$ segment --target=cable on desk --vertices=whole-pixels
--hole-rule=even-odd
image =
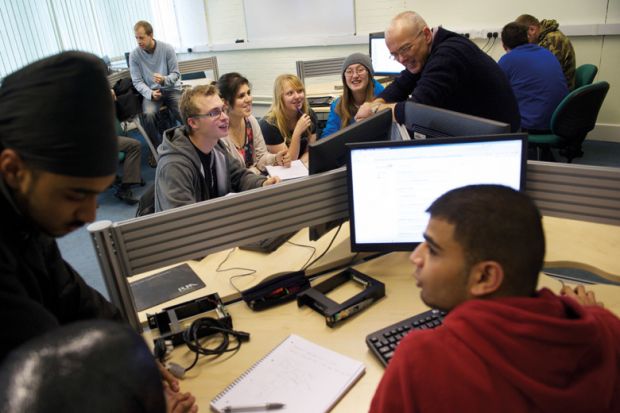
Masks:
[[[169,363],[168,368],[170,372],[178,378],[182,378],[184,374],[195,366],[200,355],[208,355],[219,356],[227,352],[234,352],[238,350],[243,342],[247,342],[250,338],[250,334],[246,332],[233,330],[229,328],[219,320],[211,317],[205,317],[194,320],[192,323],[183,333],[183,339],[188,349],[195,353],[195,358],[191,365],[185,368],[175,363]],[[221,342],[214,348],[209,348],[205,347],[200,343],[199,338],[207,335],[212,336],[217,334],[221,336]],[[236,343],[232,344],[233,340]]]
[[[308,262],[302,267],[302,271],[304,271],[318,261],[329,251],[335,240],[340,231],[343,224],[344,223],[340,223],[332,239],[326,249],[315,259],[309,263]]]
[[[232,280],[238,277],[243,277],[255,274],[257,270],[247,268],[239,267],[235,267],[226,269],[222,269],[222,267],[227,260],[229,259],[232,254],[237,248],[232,248],[228,253],[224,259],[220,263],[217,267],[215,271],[218,272],[225,272],[235,270],[247,271],[246,273],[234,275],[229,278],[229,283],[237,292],[241,293],[241,290],[235,286]]]
[[[311,249],[312,251],[312,253],[302,268],[305,268],[308,263],[316,253],[316,247],[310,245],[306,245],[297,243],[291,241],[287,241],[287,243],[289,243],[295,246]]]

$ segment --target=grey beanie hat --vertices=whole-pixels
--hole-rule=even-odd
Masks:
[[[353,53],[345,59],[342,67],[342,71],[343,75],[346,70],[350,65],[355,64],[360,64],[364,66],[368,71],[371,76],[374,76],[374,72],[371,61],[370,57],[364,54],[360,53]]]

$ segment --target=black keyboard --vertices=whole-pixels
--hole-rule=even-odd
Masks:
[[[295,233],[288,233],[269,238],[263,239],[256,242],[243,245],[238,248],[254,251],[266,253],[270,253],[274,251],[291,238]]]
[[[385,367],[391,359],[397,346],[402,338],[413,329],[432,329],[441,325],[446,312],[434,309],[419,314],[386,327],[370,334],[366,337],[366,344],[379,359]]]

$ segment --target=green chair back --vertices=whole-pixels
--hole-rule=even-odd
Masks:
[[[610,86],[608,82],[602,81],[580,87],[571,92],[562,100],[553,113],[550,126],[552,134],[536,135],[528,135],[528,142],[537,148],[537,159],[542,160],[553,160],[540,158],[544,151],[548,159],[550,152],[550,147],[560,148],[560,154],[567,158],[567,162],[571,163],[573,158],[583,155],[581,146],[587,135],[594,128],[599,112]]]
[[[594,128],[598,114],[608,91],[610,86],[607,81],[603,81],[579,87],[567,95],[560,103],[554,112],[551,119],[551,129],[554,134],[559,136],[573,144],[577,144],[581,145],[587,134]]]
[[[596,75],[598,71],[597,65],[589,64],[584,64],[577,67],[575,74],[575,89],[576,89],[582,86],[592,84]]]

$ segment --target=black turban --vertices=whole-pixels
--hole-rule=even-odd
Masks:
[[[0,411],[7,413],[20,412],[54,413],[58,412],[69,413],[77,412],[102,413],[165,413],[166,405],[161,377],[154,358],[143,339],[126,325],[104,320],[89,320],[66,325],[28,341],[8,354],[0,368]]]
[[[7,76],[0,87],[0,150],[7,148],[15,149],[30,167],[58,174],[79,177],[99,177],[115,174],[118,163],[118,145],[115,131],[113,101],[103,62],[92,54],[74,51],[61,53],[35,62]]]

